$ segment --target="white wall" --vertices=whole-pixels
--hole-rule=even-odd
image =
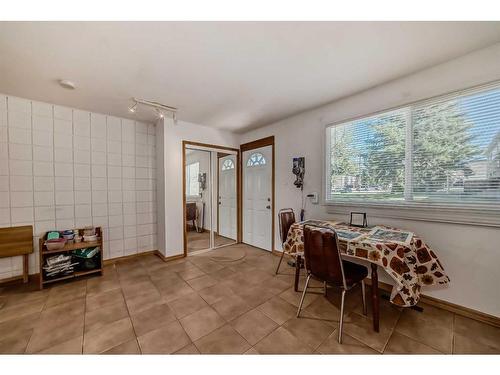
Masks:
[[[239,135],[204,126],[181,121],[180,120],[176,126],[171,119],[165,119],[157,124],[160,136],[156,143],[163,142],[163,156],[162,160],[164,167],[157,170],[158,191],[159,197],[158,217],[164,216],[165,222],[158,226],[158,237],[162,242],[158,242],[158,249],[166,256],[178,255],[183,253],[183,214],[182,199],[183,195],[182,184],[183,167],[182,162],[182,144],[183,140],[236,148],[240,147]],[[157,154],[157,158],[162,157]]]
[[[38,237],[47,231],[79,228],[89,225],[104,227],[104,257],[108,259],[156,249],[155,174],[155,129],[154,125],[9,96],[0,95],[0,226],[33,225],[36,254],[30,255],[30,273],[38,273]],[[0,279],[16,276],[22,273],[22,257],[0,258]]]
[[[291,172],[293,156],[306,156],[305,194],[314,191],[321,193],[324,134],[325,125],[331,123],[370,113],[445,93],[500,79],[500,43],[492,47],[475,52],[457,59],[371,89],[361,93],[283,120],[265,127],[242,134],[241,143],[272,135],[275,135],[276,177],[276,208],[293,207],[298,214],[300,207],[300,191],[293,185],[294,177]],[[436,251],[452,281],[450,287],[432,290],[426,289],[424,293],[444,300],[494,315],[500,316],[500,293],[498,289],[500,282],[498,267],[500,263],[500,228],[394,219],[371,215],[369,219],[370,224],[385,224],[409,229],[419,234]],[[343,215],[328,214],[325,206],[308,204],[306,211],[306,218],[348,219]],[[276,227],[276,243],[279,244],[278,231]]]

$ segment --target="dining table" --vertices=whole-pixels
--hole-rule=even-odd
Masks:
[[[371,295],[373,315],[373,330],[379,333],[380,307],[378,273],[378,268],[382,268],[391,277],[394,282],[389,302],[401,307],[410,307],[416,305],[419,300],[422,287],[434,285],[442,285],[449,284],[450,279],[446,274],[443,267],[434,250],[429,247],[418,235],[410,231],[381,225],[370,227],[357,227],[342,222],[322,220],[307,220],[292,224],[283,246],[286,252],[296,257],[296,266],[294,288],[298,292],[300,270],[304,262],[304,241],[303,230],[306,225],[331,229],[336,232],[342,258],[364,261],[370,263],[371,273]]]

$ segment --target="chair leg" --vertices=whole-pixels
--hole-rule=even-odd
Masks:
[[[344,307],[345,295],[346,291],[342,289],[341,306],[340,318],[339,327],[339,332],[338,341],[340,345],[342,342],[342,337],[343,323]]]
[[[327,284],[325,280],[324,283],[324,296],[327,296]]]
[[[279,269],[284,256],[284,252],[285,253],[282,249],[282,254],[279,261],[275,274],[278,274]]]
[[[309,280],[310,282],[311,275],[308,275],[304,288],[300,302],[297,313],[297,318],[299,317],[300,313],[303,303],[308,286]]]
[[[366,299],[365,290],[365,283],[363,279],[361,282],[362,293],[362,297],[363,313],[366,317],[367,313]]]

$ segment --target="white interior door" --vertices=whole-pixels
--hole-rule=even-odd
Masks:
[[[218,208],[219,206],[218,225],[218,229],[219,235],[236,240],[236,235],[237,231],[236,226],[237,220],[236,183],[236,155],[229,155],[219,159],[218,173],[219,185]]]
[[[243,242],[270,251],[272,250],[272,205],[271,201],[272,197],[272,146],[266,146],[264,147],[243,152],[242,159],[243,163]]]

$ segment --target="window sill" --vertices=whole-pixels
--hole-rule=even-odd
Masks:
[[[409,203],[401,204],[394,203],[364,202],[354,202],[340,201],[336,202],[328,201],[323,203],[326,208],[327,213],[334,214],[348,214],[354,211],[358,211],[366,212],[368,216],[375,217],[381,217],[422,221],[473,225],[495,227],[500,227],[500,207],[490,206],[477,206],[469,207],[434,204],[413,204]]]

